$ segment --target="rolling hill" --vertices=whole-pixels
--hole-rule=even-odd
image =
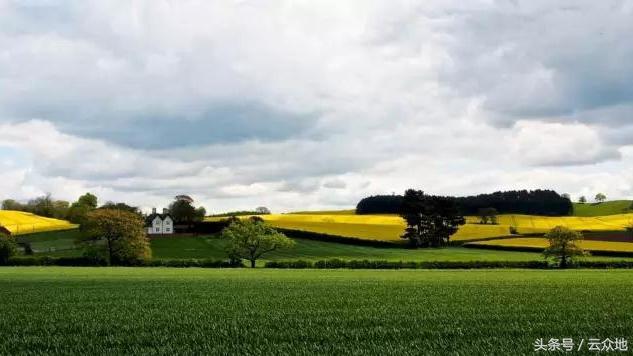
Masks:
[[[58,230],[67,230],[77,228],[78,226],[69,222],[68,221],[44,217],[25,212],[6,210],[0,210],[0,226],[8,230],[13,235],[19,235]]]
[[[629,200],[618,200],[616,201],[611,201],[600,203],[587,203],[583,204],[577,203],[573,203],[573,215],[575,216],[588,217],[613,215],[629,213],[633,212],[631,208],[633,205],[633,201]]]

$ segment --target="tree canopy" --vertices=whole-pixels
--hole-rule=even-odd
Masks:
[[[125,203],[121,202],[116,203],[111,201],[108,201],[100,207],[99,208],[99,209],[103,209],[120,210],[125,211],[139,215],[141,215],[141,212],[139,208],[134,206],[131,206]]]
[[[405,192],[401,210],[401,215],[406,222],[407,226],[402,238],[407,239],[412,246],[417,247],[437,247],[442,246],[448,243],[451,235],[457,232],[459,226],[465,224],[465,220],[459,211],[453,199],[437,196],[426,195],[423,191],[410,189]]]
[[[187,196],[182,195],[176,197],[174,201],[170,205],[168,209],[172,217],[176,223],[181,224],[191,224],[195,222],[203,221],[206,214],[206,210],[202,207],[195,208],[193,205],[193,200]],[[181,198],[183,197],[188,197],[189,199]]]
[[[280,249],[293,247],[295,242],[273,228],[267,225],[262,221],[251,219],[243,220],[235,219],[222,231],[222,237],[229,240],[227,252],[231,259],[248,259],[251,263],[251,267],[255,267],[256,260],[265,254]]]
[[[109,264],[122,265],[132,265],[151,258],[151,248],[145,232],[143,219],[138,215],[133,213],[121,210],[103,209],[96,209],[91,211],[87,214],[84,229],[89,237],[87,242],[95,244],[101,242],[105,243],[105,250]]]
[[[546,258],[551,257],[555,259],[561,268],[567,267],[571,262],[575,256],[582,256],[586,254],[578,244],[583,238],[582,234],[576,231],[571,230],[565,227],[559,226],[549,231],[545,236],[549,242],[549,247],[543,251]]]
[[[494,208],[501,214],[522,214],[537,215],[560,216],[569,215],[572,211],[573,206],[570,200],[551,190],[519,190],[515,191],[497,192],[490,194],[482,194],[474,196],[460,197],[444,197],[455,201],[462,215],[476,215],[481,208]],[[356,214],[400,214],[403,199],[402,195],[378,195],[362,199],[358,204],[356,210]]]

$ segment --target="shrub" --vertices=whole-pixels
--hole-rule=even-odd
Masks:
[[[272,261],[265,264],[265,268],[294,268],[299,269],[304,268],[327,269],[474,269],[497,268],[515,268],[538,269],[545,269],[549,267],[547,261],[443,261],[428,261],[420,262],[408,261],[362,260],[352,260],[348,261],[337,259],[330,259],[328,260],[322,260],[312,263],[300,260],[296,261]]]
[[[6,264],[12,256],[16,254],[16,244],[14,239],[10,235],[0,234],[0,265]]]

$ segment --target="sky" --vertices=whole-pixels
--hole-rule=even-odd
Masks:
[[[351,0],[347,1],[259,1],[132,0],[108,1],[0,0],[0,199],[27,200],[46,193],[72,202],[85,192],[94,192],[102,201],[122,201],[145,209],[165,207],[177,194],[189,194],[210,213],[267,206],[274,212],[353,208],[362,196],[401,193],[409,187],[435,194],[466,195],[512,189],[552,189],[576,197],[604,192],[610,199],[633,198],[633,10],[633,1],[450,1]]]

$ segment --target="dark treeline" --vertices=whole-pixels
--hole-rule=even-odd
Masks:
[[[520,190],[516,191],[497,192],[490,194],[482,194],[474,196],[462,197],[453,197],[457,204],[461,213],[465,215],[477,215],[479,210],[483,208],[494,208],[501,214],[507,214],[511,213],[518,214],[561,216],[569,215],[572,211],[572,204],[570,200],[551,190]],[[400,212],[403,197],[399,195],[378,195],[365,198],[360,201],[356,208],[356,214],[399,214]]]

